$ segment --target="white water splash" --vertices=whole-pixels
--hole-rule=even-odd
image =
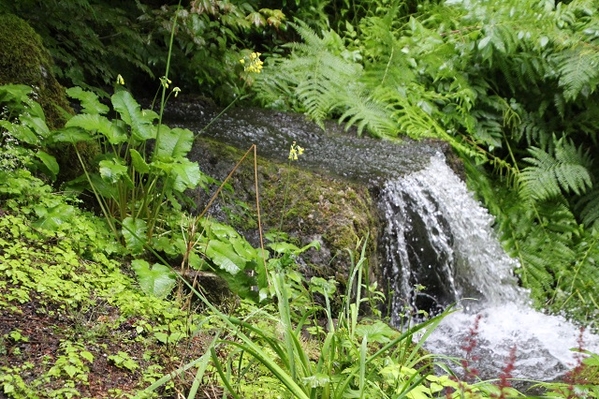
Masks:
[[[515,377],[536,380],[552,380],[576,365],[576,354],[570,349],[579,347],[580,329],[561,317],[545,315],[529,307],[527,292],[519,287],[512,271],[519,264],[506,255],[499,244],[492,227],[493,219],[468,190],[466,186],[446,164],[443,155],[431,157],[430,165],[422,170],[386,184],[381,194],[380,205],[387,221],[383,242],[386,249],[387,279],[396,293],[391,306],[391,321],[399,325],[406,302],[413,306],[418,304],[417,298],[419,294],[412,289],[415,284],[432,285],[433,292],[427,291],[427,296],[438,296],[434,299],[441,305],[456,304],[463,309],[448,315],[428,339],[425,347],[434,353],[460,357],[465,355],[463,347],[478,316],[480,320],[476,337],[476,355],[485,363],[474,365],[487,378],[497,377],[508,360],[511,347],[516,346]],[[599,337],[585,332],[582,337],[583,347],[594,352],[599,352]],[[464,300],[475,296],[476,302]]]

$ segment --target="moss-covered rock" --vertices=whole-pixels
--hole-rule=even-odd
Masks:
[[[286,233],[294,244],[302,246],[316,240],[321,243],[321,250],[310,250],[302,255],[303,272],[306,277],[317,276],[334,279],[341,284],[338,288],[343,289],[351,267],[351,255],[356,257],[367,237],[368,253],[374,255],[376,244],[377,220],[375,204],[367,187],[339,179],[296,168],[294,164],[283,164],[258,158],[257,171],[263,232],[273,230]],[[253,157],[251,153],[239,166],[228,180],[229,188],[224,190],[215,204],[210,209],[208,213],[231,224],[241,232],[255,245],[259,244],[255,199],[255,179]],[[208,139],[201,139],[196,142],[190,158],[200,163],[201,170],[219,180],[223,181],[243,156],[243,151]],[[194,201],[202,208],[208,201],[210,195],[200,191],[194,191]],[[376,257],[370,256],[373,263]]]
[[[34,90],[36,96],[35,100],[39,102],[44,110],[48,126],[52,128],[60,127],[64,122],[66,113],[72,112],[66,97],[65,91],[52,74],[52,59],[42,43],[40,36],[22,19],[12,14],[0,13],[0,85],[9,84],[23,84],[31,86]]]

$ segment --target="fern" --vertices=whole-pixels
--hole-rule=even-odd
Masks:
[[[362,134],[364,127],[373,135],[379,137],[393,137],[398,135],[397,125],[392,121],[390,113],[387,106],[383,103],[375,101],[372,97],[357,96],[358,97],[344,103],[346,109],[339,119],[340,122],[346,122],[346,129],[351,126],[356,125],[358,129],[358,134]]]
[[[304,23],[298,22],[294,26],[305,42],[292,45],[293,53],[289,59],[282,60],[268,67],[269,73],[275,76],[268,78],[259,77],[260,97],[264,101],[272,101],[278,93],[285,92],[290,94],[301,104],[302,110],[318,123],[329,117],[336,112],[340,114],[344,112],[344,103],[347,98],[353,98],[361,93],[355,93],[360,88],[352,83],[358,81],[362,72],[362,67],[358,64],[343,57],[345,49],[340,37],[332,31],[324,32],[322,37],[318,35]]]
[[[573,101],[581,94],[587,97],[594,92],[599,82],[599,52],[591,48],[579,47],[568,49],[554,56],[555,61],[559,72],[559,85],[564,89],[564,96],[567,101]]]
[[[510,255],[518,259],[521,266],[517,272],[524,286],[530,289],[532,298],[538,306],[559,306],[555,300],[556,292],[567,290],[563,280],[558,278],[562,273],[570,269],[575,262],[578,254],[574,249],[572,244],[580,235],[580,231],[577,221],[566,205],[558,201],[549,201],[531,206],[518,200],[516,196],[507,195],[508,204],[504,202],[499,207],[505,211],[500,217],[500,230],[502,234],[502,243]],[[550,303],[548,298],[554,298]]]
[[[585,193],[592,185],[592,180],[588,169],[589,161],[588,154],[583,153],[582,148],[576,148],[572,142],[562,138],[555,142],[555,148],[554,155],[536,147],[532,147],[528,149],[532,156],[523,159],[532,165],[523,169],[520,175],[520,193],[522,198],[541,201],[559,197],[563,191],[565,193],[572,192],[577,195]]]
[[[582,222],[585,226],[590,227],[599,227],[599,188],[595,188],[588,192],[577,201],[575,209],[579,210],[579,215]]]

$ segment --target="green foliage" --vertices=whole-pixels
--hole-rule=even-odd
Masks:
[[[532,156],[522,160],[532,165],[523,169],[519,176],[521,188],[520,193],[524,200],[531,199],[541,201],[559,197],[563,193],[571,192],[579,196],[593,186],[589,169],[591,165],[589,154],[582,153],[582,147],[576,148],[570,140],[565,142],[563,138],[555,142],[555,147],[551,154],[539,148],[530,147],[529,151]]]
[[[133,372],[139,368],[139,364],[126,352],[120,350],[117,354],[108,356],[108,360],[118,367],[126,369]]]
[[[145,260],[137,259],[132,262],[132,268],[136,273],[140,286],[144,292],[151,295],[155,295],[156,297],[163,298],[170,294],[176,283],[176,275],[169,267],[159,264],[155,264],[151,266]]]
[[[160,224],[168,206],[176,210],[181,209],[180,202],[184,200],[182,193],[187,189],[196,187],[202,181],[202,175],[197,165],[189,161],[186,156],[191,148],[193,135],[188,129],[171,129],[166,125],[154,123],[160,118],[158,114],[150,110],[143,110],[129,92],[122,90],[116,92],[110,99],[119,119],[110,119],[104,115],[108,110],[104,104],[100,103],[94,94],[75,88],[69,90],[68,94],[82,102],[82,112],[67,121],[65,128],[52,133],[51,139],[55,142],[75,144],[83,142],[97,142],[103,153],[96,159],[91,161],[91,169],[77,149],[78,157],[86,174],[75,181],[80,187],[90,190],[96,197],[113,231],[120,237],[131,252],[137,254],[143,252],[144,245],[151,240]],[[148,145],[149,140],[157,140],[150,153]]]
[[[364,252],[352,272],[353,277],[345,301],[345,309],[339,316],[338,323],[333,323],[328,297],[334,293],[335,282],[314,278],[308,286],[309,292],[303,287],[303,295],[323,294],[327,305],[321,309],[312,302],[312,308],[306,313],[303,306],[296,307],[298,295],[294,294],[296,287],[289,269],[273,269],[270,274],[278,305],[278,311],[276,317],[262,311],[252,313],[243,320],[221,316],[226,323],[241,328],[231,340],[225,340],[221,344],[232,348],[226,362],[222,362],[213,349],[212,358],[217,371],[229,394],[235,397],[244,397],[247,393],[246,385],[251,379],[256,370],[253,362],[244,360],[247,356],[256,361],[259,367],[272,376],[268,384],[270,392],[263,392],[270,397],[281,395],[298,398],[393,397],[404,394],[416,398],[431,398],[442,389],[442,378],[427,377],[430,368],[426,355],[422,355],[419,350],[425,338],[440,318],[422,324],[401,334],[383,323],[366,319],[359,321],[357,317],[361,304],[361,278],[365,261]],[[317,347],[311,349],[310,342],[300,338],[303,329],[309,328],[311,315],[315,315],[322,311],[327,315],[326,330],[314,329]],[[412,344],[412,335],[421,330],[428,331],[418,343]]]
[[[59,80],[68,86],[77,86],[93,90],[106,96],[119,74],[132,84],[133,89],[147,95],[147,85],[164,71],[171,60],[172,71],[179,86],[199,92],[224,104],[244,94],[246,85],[251,84],[251,77],[238,61],[262,45],[270,47],[285,30],[285,14],[279,9],[270,8],[269,2],[259,1],[244,2],[235,0],[219,1],[197,1],[169,4],[160,4],[146,0],[127,2],[117,2],[110,0],[78,0],[67,2],[45,2],[41,4],[31,0],[18,1],[1,0],[0,8],[27,20],[41,37],[55,63],[53,71]],[[177,19],[176,40],[171,44],[170,37],[175,17]],[[24,68],[34,72],[38,68]]]
[[[246,94],[246,87],[252,84],[252,74],[246,72],[240,60],[248,56],[265,42],[276,41],[280,32],[285,30],[285,15],[281,10],[268,8],[270,6],[261,2],[245,2],[228,0],[223,2],[192,1],[187,9],[178,10],[179,25],[173,49],[173,74],[180,78],[184,87],[197,87],[200,92],[224,105]],[[151,33],[152,37],[159,38],[170,30],[170,24],[175,8],[163,8],[154,10],[144,6],[143,20],[150,21],[155,20],[157,27]],[[150,60],[158,65],[165,61],[163,57]]]
[[[41,36],[45,46],[52,56],[56,64],[53,71],[58,78],[69,85],[88,87],[110,87],[119,73],[127,75],[138,70],[151,76],[153,72],[147,61],[148,56],[165,51],[145,37],[143,25],[135,19],[140,15],[135,2],[123,3],[118,6],[109,1],[81,0],[66,2],[50,2],[40,3],[27,0],[18,2],[2,1],[1,6],[8,11],[28,20],[36,31]]]
[[[0,115],[0,143],[2,147],[0,154],[0,174],[25,166],[34,171],[38,170],[46,174],[54,180],[59,172],[59,167],[55,157],[48,152],[50,130],[46,124],[45,115],[39,103],[32,100],[33,91],[30,86],[20,85],[5,85],[0,87],[0,104],[2,108]]]

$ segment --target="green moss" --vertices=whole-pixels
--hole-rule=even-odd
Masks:
[[[52,59],[42,43],[40,36],[23,20],[12,14],[0,14],[0,68],[0,84],[24,84],[33,87],[37,97],[34,99],[41,104],[46,116],[48,127],[53,128],[60,127],[64,122],[66,113],[72,112],[66,97],[65,90],[56,80],[52,73]]]
[[[375,207],[370,193],[367,188],[350,182],[302,170],[300,160],[289,165],[261,159],[257,161],[262,226],[264,231],[274,230],[287,233],[294,244],[305,245],[315,239],[321,241],[322,251],[311,250],[301,256],[308,266],[303,271],[307,279],[311,276],[333,277],[343,285],[347,278],[351,264],[349,250],[356,254],[361,248],[357,244],[369,236],[368,253],[375,254],[377,233]],[[228,180],[231,189],[221,194],[218,207],[221,211],[219,216],[250,238],[257,236],[257,224],[255,200],[253,155],[249,155]],[[222,181],[243,155],[242,151],[203,138],[194,147],[202,170]],[[195,195],[197,203],[203,204],[207,203],[207,196],[198,191]]]

